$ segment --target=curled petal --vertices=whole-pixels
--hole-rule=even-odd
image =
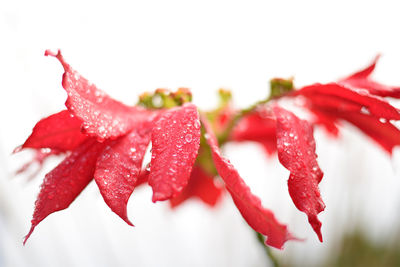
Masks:
[[[313,102],[317,104],[333,108],[339,108],[344,111],[361,112],[367,113],[380,118],[399,120],[400,118],[400,112],[383,99],[372,95],[365,91],[358,91],[352,90],[336,83],[330,83],[328,84],[316,84],[304,87],[301,89],[295,92],[295,95],[303,95]],[[317,97],[324,97],[325,101],[323,104],[320,100],[313,101]]]
[[[274,110],[277,120],[277,143],[279,162],[290,171],[290,176],[288,181],[289,193],[294,203],[299,210],[305,212],[311,225],[318,236],[319,239],[322,243],[321,224],[317,217],[318,213],[324,210],[325,206],[320,196],[318,185],[324,175],[320,169],[317,162],[317,156],[315,152],[316,147],[311,125],[306,121],[300,119],[290,112],[275,105]]]
[[[35,204],[35,208],[32,220],[31,221],[32,225],[30,230],[24,240],[24,245],[37,225],[45,218],[52,213],[65,209],[69,206],[93,178],[97,157],[103,148],[103,144],[101,144],[92,139],[88,139],[78,147],[63,161],[54,169],[46,175]]]
[[[202,118],[202,122],[206,132],[207,141],[212,151],[212,157],[216,168],[219,174],[224,181],[227,189],[231,195],[235,204],[246,221],[254,230],[267,237],[265,243],[276,248],[281,249],[286,241],[296,239],[289,232],[286,225],[279,223],[272,212],[262,206],[261,201],[257,196],[253,195],[249,187],[245,183],[235,168],[227,159],[222,156],[215,136],[205,118]]]
[[[94,176],[95,180],[106,203],[114,212],[130,225],[132,225],[127,216],[127,203],[137,183],[141,168],[143,159],[148,145],[150,141],[150,135],[151,133],[149,129],[143,129],[140,131],[135,129],[130,133],[118,139],[108,142],[97,160],[96,169]]]
[[[83,121],[82,130],[90,136],[95,136],[100,141],[110,138],[114,139],[129,132],[135,126],[140,122],[145,121],[151,112],[139,107],[130,107],[120,102],[113,99],[83,77],[66,63],[60,52],[55,54],[47,50],[45,54],[56,57],[60,62],[65,70],[63,78],[62,84],[68,95],[67,100],[65,104],[70,112]]]
[[[48,148],[60,151],[70,151],[74,149],[86,139],[85,135],[81,133],[80,128],[82,123],[78,118],[71,116],[68,110],[64,110],[41,120],[37,123],[33,129],[32,133],[21,147],[22,148],[34,148],[38,149],[43,148]]]
[[[196,106],[189,103],[179,107],[170,109],[163,113],[155,123],[152,135],[152,153],[151,166],[149,178],[149,184],[153,189],[153,202],[166,200],[176,196],[181,192],[187,184],[189,180],[193,165],[197,156],[200,144],[200,128],[199,115]]]

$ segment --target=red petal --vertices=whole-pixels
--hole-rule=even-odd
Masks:
[[[267,237],[266,244],[276,248],[281,249],[286,241],[295,239],[288,231],[286,225],[280,224],[271,211],[263,207],[259,198],[252,194],[249,187],[245,183],[231,163],[227,159],[222,156],[215,136],[205,118],[202,118],[202,122],[206,130],[207,136],[207,141],[211,148],[215,166],[219,174],[224,181],[227,189],[231,195],[233,200],[246,222],[256,231]]]
[[[252,141],[257,142],[263,145],[268,154],[273,154],[276,150],[276,122],[274,118],[268,116],[262,112],[256,111],[242,118],[234,129],[232,135],[232,140],[237,141]]]
[[[24,239],[24,245],[37,225],[50,214],[67,208],[81,192],[93,178],[96,160],[104,145],[96,142],[95,140],[89,139],[74,150],[70,156],[69,156],[54,169],[46,175],[39,194],[35,204],[35,208],[33,216],[31,229]]]
[[[33,129],[32,133],[22,146],[22,148],[49,148],[61,151],[69,151],[74,149],[86,139],[86,136],[81,133],[80,128],[82,122],[74,116],[73,118],[67,110],[65,110],[40,120]]]
[[[180,107],[174,108],[166,111],[155,123],[152,135],[152,155],[149,182],[153,189],[153,202],[169,199],[179,194],[188,183],[194,162],[195,162],[200,144],[200,125],[198,112],[196,106],[190,103]]]
[[[339,133],[339,129],[337,125],[338,123],[337,118],[324,113],[319,111],[318,109],[311,107],[309,107],[310,111],[314,114],[316,118],[313,123],[313,124],[320,125],[324,126],[327,132],[334,136],[334,137],[338,137]]]
[[[345,79],[364,79],[371,75],[374,70],[376,66],[376,64],[380,57],[380,55],[377,55],[371,63],[370,65],[363,69],[351,75],[347,78]]]
[[[141,131],[134,130],[130,133],[116,140],[109,142],[97,160],[95,175],[95,180],[106,203],[114,212],[130,225],[132,225],[127,216],[127,203],[136,185],[141,168],[144,155],[150,141],[151,131],[142,127]]]
[[[351,112],[343,112],[331,110],[325,110],[321,109],[320,112],[325,112],[327,115],[345,120],[357,127],[367,135],[371,137],[375,141],[390,154],[391,154],[394,147],[400,145],[400,132],[398,128],[388,121],[380,120],[377,118],[366,114],[362,114]]]
[[[339,81],[339,83],[348,86],[355,88],[360,88],[368,90],[372,94],[385,97],[389,97],[400,98],[400,87],[394,87],[381,84],[374,81],[369,78],[370,74],[374,71],[376,64],[380,56],[378,55],[369,66],[362,70],[353,74],[346,78]]]
[[[60,52],[56,54],[46,51],[45,55],[55,56],[60,61],[63,66],[65,71],[63,77],[62,85],[68,94],[66,105],[69,111],[83,121],[83,125],[82,129],[88,134],[92,136],[96,136],[100,141],[104,139],[117,137],[125,134],[131,130],[139,121],[143,121],[150,113],[138,107],[129,107],[120,102],[113,99],[83,77],[77,72],[71,68],[69,64],[65,62]]]
[[[331,102],[328,106],[330,107],[335,105],[335,100],[337,100],[336,107],[343,107],[340,109],[344,109],[351,105],[353,107],[348,111],[362,111],[363,107],[368,112],[373,115],[379,118],[391,119],[400,120],[400,114],[397,109],[392,106],[384,100],[378,97],[370,95],[367,91],[362,92],[358,92],[347,88],[338,84],[334,83],[329,84],[316,84],[309,86],[307,86],[295,92],[295,95],[302,95],[308,98],[312,101],[317,96],[327,96],[332,97]],[[359,105],[358,109],[353,105]],[[319,102],[315,102],[318,104]]]
[[[190,179],[188,184],[182,192],[177,197],[170,199],[170,204],[173,209],[188,199],[193,197],[197,197],[201,199],[205,203],[212,207],[216,205],[222,194],[223,190],[222,188],[215,185],[214,181],[214,177],[205,172],[201,167],[195,165],[193,168]]]
[[[317,234],[320,241],[322,242],[321,223],[317,218],[317,214],[324,210],[325,206],[320,196],[318,185],[324,175],[320,169],[316,160],[317,156],[315,152],[315,142],[311,125],[307,121],[301,120],[292,113],[277,106],[273,108],[277,119],[277,138],[278,156],[281,164],[291,172],[288,182],[289,192],[294,203],[299,210],[305,212],[312,227]]]

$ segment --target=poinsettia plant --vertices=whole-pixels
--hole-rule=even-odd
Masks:
[[[321,223],[317,215],[326,208],[318,187],[324,175],[318,164],[313,129],[322,125],[332,136],[338,136],[341,122],[345,121],[355,126],[390,154],[395,146],[400,145],[400,132],[392,122],[400,120],[400,111],[390,104],[384,97],[400,98],[400,87],[392,87],[378,83],[370,78],[379,57],[368,67],[339,81],[326,84],[315,84],[295,89],[292,79],[272,79],[270,96],[245,109],[234,109],[231,100],[231,92],[224,90],[219,90],[220,104],[215,110],[201,111],[191,102],[192,96],[188,89],[180,88],[175,92],[159,89],[152,93],[143,93],[136,106],[128,106],[113,99],[75,71],[64,59],[61,53],[46,51],[45,55],[57,58],[64,68],[62,85],[67,93],[66,109],[41,120],[37,123],[28,139],[16,151],[29,148],[36,151],[34,161],[41,163],[50,155],[65,155],[65,159],[45,177],[35,204],[31,228],[24,241],[29,238],[37,225],[50,214],[67,208],[91,181],[95,181],[104,200],[111,210],[127,223],[133,225],[127,215],[127,202],[136,187],[148,184],[153,190],[152,202],[168,201],[173,208],[194,196],[208,205],[215,206],[225,190],[229,193],[234,203],[249,226],[265,237],[265,245],[281,249],[287,240],[299,240],[288,229],[286,225],[278,221],[271,210],[263,207],[259,198],[253,194],[232,164],[221,154],[221,147],[230,142],[256,142],[265,148],[265,152],[270,155],[277,155],[281,164],[290,171],[288,190],[295,206],[307,215],[309,223],[322,243]],[[292,112],[282,107],[282,100],[302,100],[292,102],[307,112],[306,119],[301,119]],[[143,164],[143,158],[151,142],[151,161]],[[21,168],[20,172],[25,171],[29,163]]]

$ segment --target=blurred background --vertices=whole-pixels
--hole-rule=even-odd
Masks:
[[[28,152],[11,155],[12,150],[26,139],[39,119],[63,109],[66,95],[61,86],[62,67],[55,59],[43,57],[45,49],[62,49],[66,60],[80,73],[112,96],[128,104],[134,104],[141,92],[162,88],[190,87],[196,104],[203,109],[213,108],[217,103],[216,89],[223,88],[232,90],[237,107],[245,107],[265,97],[269,91],[269,78],[294,76],[296,86],[319,82],[329,82],[345,76],[367,65],[377,53],[383,54],[373,78],[387,84],[400,85],[400,21],[398,1],[200,1],[55,1],[1,0],[0,8],[0,266],[267,266],[271,264],[255,235],[242,218],[228,195],[212,210],[196,200],[190,200],[172,212],[166,203],[151,204],[151,189],[142,187],[133,193],[128,208],[128,215],[136,227],[130,227],[109,210],[93,182],[68,209],[51,215],[38,226],[26,246],[22,246],[23,237],[28,232],[35,199],[42,179],[61,159],[50,159],[34,179],[29,180],[29,174],[15,177],[14,172],[33,155]],[[284,266],[400,266],[400,151],[396,150],[392,158],[353,127],[345,126],[338,141],[331,138],[318,128],[315,133],[320,165],[326,175],[319,186],[327,209],[320,214],[324,243],[319,243],[305,216],[294,207],[287,190],[288,171],[283,168],[275,157],[268,158],[256,144],[227,145],[224,151],[253,191],[297,237],[305,238],[305,242],[288,242],[283,251],[271,250]]]

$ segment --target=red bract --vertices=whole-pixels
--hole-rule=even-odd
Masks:
[[[171,109],[167,111],[156,121],[152,134],[152,151],[151,168],[149,178],[149,184],[153,189],[153,202],[172,198],[179,194],[188,183],[194,162],[195,162],[200,144],[200,125],[198,112],[196,107],[192,104],[185,104],[184,106]]]
[[[321,125],[325,127],[326,131],[335,137],[338,137],[339,133],[338,123],[336,118],[331,116],[330,115],[320,111],[317,109],[310,107],[309,106],[310,111],[314,114],[315,118],[313,121],[314,126],[315,125]]]
[[[381,119],[365,114],[350,112],[344,112],[332,110],[325,110],[321,108],[319,112],[334,119],[334,120],[341,119],[346,121],[352,124],[374,140],[386,151],[390,154],[392,153],[394,147],[400,145],[400,130],[396,127],[389,121]]]
[[[389,97],[400,98],[400,87],[396,87],[384,85],[376,82],[371,79],[370,80],[370,76],[374,70],[379,59],[379,56],[377,56],[370,65],[363,69],[351,75],[346,78],[339,81],[340,84],[354,88],[360,88],[368,90],[372,94],[385,97]]]
[[[95,169],[95,164],[98,156],[105,145],[98,143],[94,139],[89,139],[73,151],[71,155],[69,156],[53,170],[47,174],[41,187],[40,192],[35,204],[35,210],[33,216],[31,229],[24,240],[24,244],[32,233],[35,227],[45,218],[52,213],[67,208],[88,184],[92,180]]]
[[[276,150],[276,120],[265,110],[257,110],[242,118],[234,129],[231,136],[232,140],[240,142],[247,141],[252,141],[257,142],[263,146],[265,150],[268,154],[273,154]]]
[[[294,203],[299,210],[305,212],[311,225],[322,243],[321,224],[317,217],[318,213],[324,210],[325,206],[320,196],[318,185],[322,178],[323,174],[318,165],[316,160],[317,156],[315,152],[315,144],[312,127],[307,121],[301,120],[292,113],[280,107],[276,106],[274,111],[277,121],[277,140],[278,156],[280,161],[290,172],[290,176],[288,181],[289,193]]]
[[[201,167],[194,165],[191,174],[188,184],[182,192],[182,193],[175,197],[170,199],[170,203],[171,207],[175,208],[176,207],[188,199],[193,197],[198,198],[203,201],[206,205],[212,206],[216,205],[222,194],[223,190],[222,186],[217,186],[214,182],[214,177],[205,172]]]
[[[316,115],[319,123],[321,123],[331,132],[337,135],[337,129],[336,125],[339,120],[344,120],[352,124],[358,128],[373,139],[385,149],[388,153],[392,153],[393,147],[400,145],[399,134],[400,132],[389,120],[399,120],[399,111],[394,107],[383,99],[371,95],[366,92],[355,91],[338,84],[331,83],[326,85],[318,84],[305,87],[296,92],[295,95],[303,95],[307,98],[306,107]]]
[[[37,149],[42,148],[48,148],[63,151],[70,151],[77,147],[81,142],[87,138],[87,137],[79,131],[82,123],[78,118],[72,116],[66,109],[60,112],[52,115],[39,121],[35,126],[30,136],[20,148],[33,148]]]
[[[151,132],[149,128],[144,127],[139,130],[134,130],[130,133],[116,140],[109,142],[98,158],[96,166],[96,171],[94,175],[96,182],[105,201],[110,208],[125,221],[130,225],[132,225],[127,216],[126,206],[130,196],[137,184],[142,164],[143,158],[150,140],[150,136]]]
[[[216,138],[207,122],[204,117],[202,120],[207,135],[206,139],[212,151],[212,157],[216,168],[219,174],[224,181],[227,189],[231,195],[233,200],[246,222],[256,231],[267,237],[266,244],[281,249],[286,241],[295,239],[289,232],[286,226],[278,222],[272,212],[263,207],[259,198],[252,194],[249,187],[245,183],[237,171],[229,161],[221,155]]]
[[[400,119],[400,114],[397,109],[392,106],[387,102],[384,99],[371,95],[364,91],[355,91],[335,83],[331,83],[327,84],[316,84],[304,87],[293,94],[296,95],[302,95],[311,100],[313,104],[322,106],[325,108],[329,108],[340,109],[344,111],[359,112],[370,113],[370,114],[379,118],[398,120]]]
[[[72,69],[68,63],[66,63],[59,51],[55,54],[47,50],[45,54],[56,57],[62,65],[65,71],[63,77],[62,85],[66,91],[68,95],[65,105],[71,113],[83,121],[82,128],[86,134],[97,137],[100,141],[109,138],[115,138],[125,134],[140,123],[138,123],[146,119],[147,115],[145,110],[137,107],[131,107],[127,106],[122,103],[111,98],[106,94],[80,75],[79,73]]]

